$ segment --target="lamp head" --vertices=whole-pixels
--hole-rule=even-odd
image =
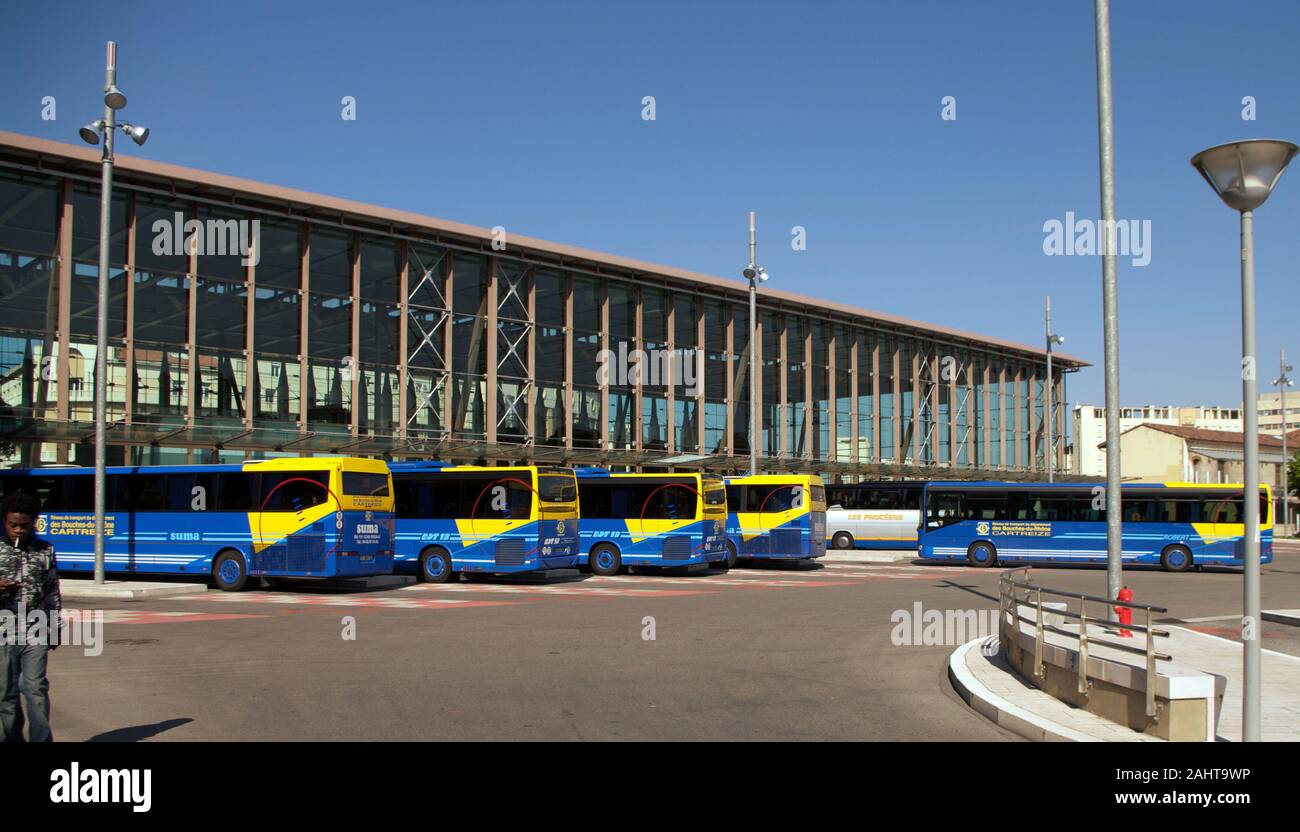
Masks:
[[[1289,163],[1300,149],[1291,142],[1275,140],[1248,140],[1216,146],[1198,153],[1191,159],[1191,163],[1229,207],[1240,212],[1252,211],[1265,202]]]
[[[102,122],[98,120],[79,128],[79,134],[83,141],[91,145],[97,145],[99,142],[99,134],[102,127]]]
[[[149,129],[146,127],[124,123],[120,125],[123,132],[127,135],[139,146],[143,146],[147,140],[149,135]]]
[[[113,84],[106,90],[104,98],[105,104],[110,108],[114,110],[121,110],[126,106],[127,100],[125,95]]]

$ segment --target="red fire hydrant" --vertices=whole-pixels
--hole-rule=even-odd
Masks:
[[[1125,628],[1132,623],[1132,608],[1125,606],[1117,606],[1114,608],[1117,613],[1121,627],[1119,634],[1120,637],[1132,637],[1132,632]],[[1117,600],[1121,602],[1132,602],[1133,598],[1133,592],[1127,587],[1122,587],[1118,594]]]

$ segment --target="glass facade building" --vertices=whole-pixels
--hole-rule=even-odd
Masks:
[[[848,480],[890,476],[1030,478],[1052,452],[1063,469],[1065,376],[1085,364],[1057,353],[1049,381],[1043,350],[762,287],[756,336],[751,344],[746,282],[709,276],[425,217],[128,157],[117,159],[111,224],[107,372],[96,374],[99,207],[98,151],[0,132],[0,432],[10,464],[91,463],[95,386],[106,385],[110,464],[218,460],[281,454],[345,454],[444,459],[748,470],[751,372],[757,376],[760,466],[771,471],[814,471]],[[1045,447],[1045,400],[1055,398],[1054,449]]]

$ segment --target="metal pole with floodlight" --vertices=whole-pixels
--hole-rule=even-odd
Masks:
[[[1045,454],[1047,477],[1049,483],[1054,482],[1054,450],[1053,443],[1054,413],[1054,400],[1055,386],[1052,371],[1052,354],[1053,346],[1065,343],[1065,337],[1053,333],[1051,321],[1051,300],[1049,295],[1046,300],[1046,372],[1047,378],[1046,397],[1047,401],[1046,438],[1046,450]]]
[[[749,282],[750,365],[749,369],[750,427],[750,476],[757,475],[757,448],[759,443],[757,389],[757,367],[754,359],[758,352],[756,340],[758,331],[756,312],[757,283],[769,279],[766,270],[756,264],[756,234],[755,213],[751,211],[749,215],[749,264],[743,271],[743,275]]]
[[[126,122],[116,124],[115,113],[126,106],[126,97],[116,86],[116,42],[108,41],[107,46],[104,97],[104,117],[81,128],[78,135],[92,146],[103,141],[100,219],[94,416],[95,420],[95,458],[94,499],[95,532],[94,551],[94,582],[103,585],[105,578],[104,538],[105,521],[106,411],[107,364],[106,359],[109,280],[109,244],[111,221],[114,133],[119,128],[138,145],[143,145],[149,136],[148,128],[132,125]]]
[[[1282,417],[1281,427],[1282,455],[1283,459],[1281,467],[1282,479],[1282,523],[1283,535],[1290,535],[1289,506],[1289,479],[1288,428],[1288,418],[1286,402],[1286,388],[1294,384],[1288,375],[1294,368],[1286,363],[1284,347],[1280,352],[1280,376],[1272,382],[1279,388],[1280,400],[1280,406]]]
[[[1199,152],[1190,161],[1225,204],[1240,213],[1242,324],[1242,369],[1244,432],[1244,539],[1245,555],[1242,634],[1243,642],[1243,741],[1259,741],[1261,729],[1260,562],[1258,432],[1258,406],[1256,372],[1256,323],[1253,239],[1253,211],[1266,201],[1286,167],[1300,149],[1294,143],[1272,140],[1249,140],[1221,145]]]

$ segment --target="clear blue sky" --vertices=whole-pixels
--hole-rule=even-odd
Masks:
[[[0,128],[74,143],[79,125],[100,115],[104,41],[119,41],[119,82],[131,99],[124,116],[154,131],[141,156],[520,233],[721,275],[736,275],[746,259],[746,211],[759,211],[760,253],[774,286],[1027,343],[1041,343],[1043,297],[1050,293],[1066,350],[1098,365],[1070,378],[1071,401],[1102,401],[1100,258],[1044,256],[1044,221],[1099,214],[1092,2],[728,2],[431,4],[427,3],[8,3],[0,72]],[[1256,136],[1300,140],[1300,2],[1186,2],[1116,2],[1112,18],[1119,217],[1152,222],[1152,259],[1144,269],[1119,261],[1122,403],[1239,403],[1238,223],[1187,163],[1194,151],[1225,141]],[[1300,358],[1295,296],[1300,285],[1300,171],[1292,170],[1256,217],[1261,381],[1273,379],[1281,345]],[[58,120],[41,121],[41,97],[56,96]],[[791,251],[790,228],[807,228],[807,251]],[[941,98],[957,98],[957,121],[940,120]],[[339,118],[344,95],[358,99],[356,122]],[[1257,99],[1257,121],[1241,120],[1242,97]],[[640,119],[645,95],[657,99],[657,120]]]

